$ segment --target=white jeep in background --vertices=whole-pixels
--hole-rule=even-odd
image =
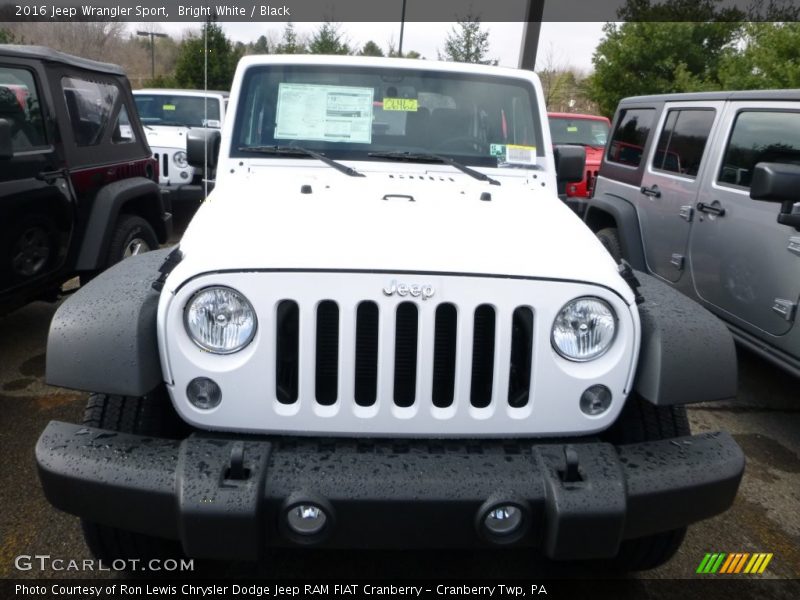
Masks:
[[[186,151],[187,133],[195,128],[209,128],[219,130],[224,122],[229,93],[221,91],[188,90],[180,89],[140,89],[133,92],[140,119],[145,128],[145,134],[159,166],[159,184],[163,195],[174,201],[199,201],[205,197],[204,172],[202,165],[195,167],[188,165]]]
[[[744,456],[730,435],[720,432],[690,435],[684,404],[734,397],[737,388],[732,336],[715,317],[665,284],[616,264],[589,230],[558,197],[557,189],[583,176],[583,148],[552,147],[540,82],[532,72],[484,66],[409,60],[313,56],[250,56],[238,65],[223,131],[190,130],[187,162],[217,158],[217,184],[176,247],[124,261],[81,289],[61,306],[53,320],[47,350],[48,383],[92,392],[83,425],[51,421],[36,447],[43,489],[52,505],[82,518],[90,550],[102,558],[146,556],[179,550],[193,557],[257,560],[269,547],[531,547],[554,559],[614,559],[622,569],[651,568],[669,559],[680,545],[687,525],[723,512],[732,504],[743,472]]]

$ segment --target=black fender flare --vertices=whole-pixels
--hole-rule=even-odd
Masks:
[[[588,203],[584,217],[584,221],[594,233],[606,227],[616,227],[618,234],[623,256],[634,269],[641,270],[646,270],[646,264],[640,226],[636,209],[630,202],[619,196],[605,195],[593,198]]]
[[[149,393],[163,381],[157,337],[157,309],[160,294],[152,286],[159,278],[161,266],[171,249],[165,249],[145,253],[121,261],[78,290],[59,307],[51,322],[47,343],[46,364],[46,382],[53,385],[86,391],[138,397]]]
[[[658,279],[637,271],[636,276],[641,285],[639,290],[645,301],[638,306],[641,323],[642,339],[633,390],[648,401],[656,405],[677,405],[735,398],[737,391],[737,360],[733,336],[723,322],[699,304]]]
[[[171,232],[171,215],[165,211],[164,203],[158,185],[151,180],[143,177],[134,177],[113,182],[101,188],[95,196],[76,264],[76,271],[90,271],[105,268],[105,256],[119,215],[127,204],[135,202],[137,208],[133,212],[148,221],[154,229],[160,243],[166,242]]]

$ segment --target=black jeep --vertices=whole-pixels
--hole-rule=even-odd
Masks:
[[[77,274],[85,279],[128,256],[149,250],[166,241],[171,232],[171,217],[159,193],[157,165],[148,146],[124,72],[120,67],[79,58],[41,47],[0,45],[0,315],[34,299],[55,297],[64,282]]]

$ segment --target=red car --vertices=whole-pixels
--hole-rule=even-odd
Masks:
[[[591,197],[610,127],[609,119],[605,117],[594,115],[563,113],[548,113],[548,117],[553,145],[575,144],[584,146],[586,150],[586,175],[581,182],[567,184],[567,198],[587,198]]]

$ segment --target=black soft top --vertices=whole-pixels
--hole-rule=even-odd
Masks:
[[[125,76],[124,70],[118,65],[91,60],[68,54],[45,47],[40,46],[5,44],[0,44],[0,56],[8,56],[20,58],[39,60],[63,64],[78,68],[111,74]]]

